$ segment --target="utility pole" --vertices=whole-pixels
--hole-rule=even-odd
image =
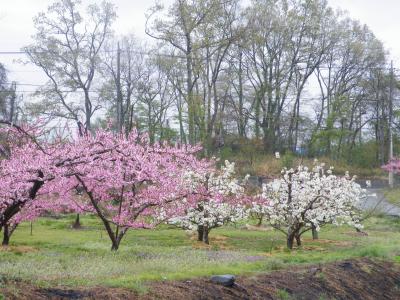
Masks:
[[[14,119],[16,119],[14,115],[16,114],[16,103],[17,99],[16,90],[16,82],[12,82],[12,88],[11,86],[12,92],[12,94],[10,100],[10,106],[9,116],[9,121],[12,125],[16,120]]]
[[[116,77],[117,95],[117,99],[116,103],[117,107],[117,131],[120,132],[122,131],[123,123],[123,110],[122,101],[123,103],[122,97],[121,76],[121,51],[119,42],[118,41],[117,58],[117,72]]]
[[[389,139],[389,161],[393,159],[393,139],[392,126],[393,106],[393,86],[394,82],[393,61],[391,61],[390,76],[389,98],[389,123],[388,127]],[[390,171],[388,181],[389,179],[389,184],[390,188],[393,188],[394,182],[394,176],[393,171]]]

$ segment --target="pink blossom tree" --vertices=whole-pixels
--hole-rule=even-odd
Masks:
[[[61,189],[56,185],[58,181],[53,180],[59,177],[64,176],[62,167],[65,161],[62,157],[64,154],[65,143],[61,142],[61,139],[53,139],[53,143],[49,143],[38,137],[42,134],[40,122],[34,126],[25,124],[17,125],[4,120],[0,120],[0,124],[4,125],[0,129],[0,209],[0,232],[2,232],[3,238],[2,245],[6,246],[8,245],[12,234],[19,224],[24,221],[31,221],[39,216],[45,211],[57,212],[63,209],[71,211],[80,212],[79,208],[71,202],[63,201],[65,196],[59,192],[66,192],[66,188]],[[54,192],[58,198],[50,197]]]
[[[193,201],[187,201],[183,199],[195,199],[188,196],[191,191],[190,187],[184,179],[183,175],[189,171],[207,169],[209,165],[208,161],[196,159],[195,153],[200,149],[196,147],[175,147],[164,144],[150,144],[146,136],[140,136],[135,130],[127,136],[101,130],[95,133],[80,137],[68,143],[63,147],[59,156],[64,158],[59,162],[63,170],[63,175],[56,180],[57,190],[67,189],[69,191],[77,187],[83,190],[85,195],[79,199],[71,193],[63,200],[78,207],[82,211],[96,214],[102,222],[112,243],[111,250],[117,250],[123,237],[130,228],[150,228],[158,224],[160,219],[173,217],[184,213],[187,207],[193,205]]]
[[[0,132],[3,138],[1,150],[2,158],[0,161],[0,232],[4,229],[3,236],[3,246],[9,243],[10,236],[20,221],[26,219],[30,219],[38,214],[38,207],[42,207],[45,202],[38,206],[33,202],[37,200],[37,197],[45,182],[54,179],[55,163],[54,156],[50,155],[54,150],[52,145],[45,143],[39,144],[35,137],[36,131],[34,127],[17,126],[1,120],[0,122],[7,127],[0,128]]]
[[[399,174],[400,172],[400,159],[398,158],[394,158],[392,159],[385,165],[381,167],[388,172],[393,172],[395,174]]]
[[[147,138],[134,131],[127,136],[100,130],[94,133],[78,137],[70,141],[57,140],[52,144],[43,142],[39,144],[33,133],[21,127],[15,126],[2,129],[7,143],[2,150],[4,158],[0,162],[0,230],[4,229],[4,243],[8,244],[10,235],[20,221],[33,219],[44,210],[55,210],[60,207],[66,207],[75,211],[95,213],[102,221],[111,240],[113,250],[117,250],[121,240],[129,228],[146,228],[154,226],[160,221],[160,215],[170,217],[183,214],[188,206],[193,205],[194,197],[191,202],[182,200],[192,192],[183,175],[192,170],[208,169],[210,165],[207,161],[197,159],[195,155],[200,147],[173,147],[166,144],[150,144]],[[50,200],[53,198],[44,196],[57,192],[58,201]],[[84,192],[83,197],[76,197],[76,188]]]
[[[28,201],[20,210],[20,211],[11,218],[4,227],[2,245],[5,246],[9,245],[10,240],[11,236],[20,223],[28,221],[33,221],[39,217],[44,213],[52,210],[52,206],[49,203],[48,199],[44,198],[40,199],[36,199],[33,201]]]

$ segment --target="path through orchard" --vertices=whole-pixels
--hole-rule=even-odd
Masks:
[[[372,187],[367,189],[366,184],[366,180],[361,180],[356,180],[361,186],[367,190],[367,196],[361,203],[360,208],[366,211],[374,210],[374,212],[381,213],[390,216],[400,217],[400,207],[392,204],[385,198],[384,193],[384,189],[388,187],[387,180],[379,179],[371,180]],[[260,186],[268,183],[272,180],[267,178],[256,176],[251,176],[249,179],[250,183],[255,186]]]
[[[400,207],[392,204],[385,198],[383,191],[383,189],[379,188],[369,188],[371,189],[367,189],[368,193],[368,195],[362,203],[360,207],[364,210],[374,210],[374,208],[376,212],[384,213],[386,215],[391,216],[400,217]]]

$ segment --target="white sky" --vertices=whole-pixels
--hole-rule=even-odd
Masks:
[[[21,48],[31,42],[31,37],[34,33],[33,19],[39,12],[46,11],[47,7],[55,0],[0,0],[0,52],[11,51],[20,51]],[[118,34],[124,34],[133,33],[140,38],[147,38],[144,32],[145,20],[145,12],[154,4],[154,0],[110,0],[116,5],[118,17],[113,26],[114,31]],[[45,78],[39,69],[32,65],[24,65],[16,61],[25,57],[22,55],[5,55],[0,53],[0,60],[10,72],[8,76],[10,80],[15,80],[21,83],[43,84]],[[33,90],[34,88],[27,86],[20,86],[18,90]],[[94,1],[83,0],[82,3],[86,2],[90,3]],[[170,3],[172,0],[166,0],[165,3]]]
[[[328,0],[330,6],[339,8],[347,11],[352,18],[357,19],[368,26],[374,33],[384,44],[387,50],[389,50],[394,63],[398,67],[400,64],[400,19],[399,15],[400,9],[400,0]]]
[[[398,31],[400,28],[400,18],[398,14],[400,11],[400,0],[328,0],[329,4],[335,8],[340,8],[348,11],[350,16],[368,25],[378,38],[384,42],[385,46],[390,52],[396,66],[400,66],[400,40],[398,36]],[[38,12],[45,11],[48,5],[54,1],[50,0],[0,0],[0,52],[5,51],[19,51],[20,48],[30,43],[30,38],[34,31],[32,19]],[[154,0],[114,0],[117,10],[118,18],[114,26],[114,30],[120,34],[124,34],[134,32],[136,36],[145,38],[144,29],[145,18],[144,15],[147,10],[154,2]],[[21,83],[43,84],[44,77],[37,68],[31,65],[21,65],[13,60],[24,57],[20,55],[4,55],[0,54],[0,62],[4,63],[10,72],[9,77],[12,80],[16,80]],[[34,88],[25,86],[18,89],[33,90]],[[173,0],[161,0],[162,3],[169,3]],[[84,3],[89,1],[83,0]]]

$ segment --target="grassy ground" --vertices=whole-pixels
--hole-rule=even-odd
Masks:
[[[391,188],[393,189],[388,188],[384,190],[384,195],[385,197],[388,201],[389,202],[395,205],[400,205],[400,187],[395,187],[397,188]]]
[[[400,253],[400,223],[399,219],[383,218],[373,218],[368,220],[365,230],[370,234],[366,236],[357,235],[353,229],[346,227],[327,227],[322,230],[319,241],[312,241],[309,235],[305,235],[303,246],[291,252],[286,251],[284,237],[281,233],[266,229],[262,230],[248,229],[244,226],[220,228],[211,232],[211,246],[207,247],[197,243],[189,234],[179,229],[164,227],[154,230],[131,230],[123,241],[120,250],[116,253],[111,252],[108,238],[95,217],[87,216],[81,220],[86,229],[76,231],[69,228],[74,216],[66,216],[60,219],[43,218],[33,223],[33,235],[30,235],[30,223],[22,224],[13,235],[11,246],[0,250],[0,286],[2,276],[11,279],[23,279],[43,287],[60,285],[75,286],[86,286],[101,285],[133,288],[143,292],[146,288],[144,282],[151,280],[163,280],[180,279],[224,273],[243,274],[269,271],[306,263],[325,262],[357,257],[380,257],[397,260]]]

